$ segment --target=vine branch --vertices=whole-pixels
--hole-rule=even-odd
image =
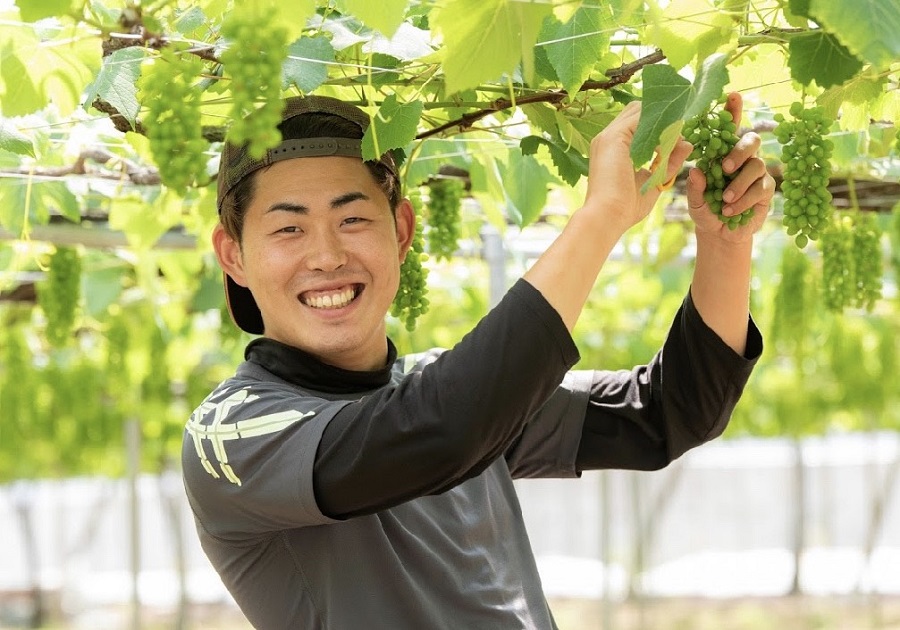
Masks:
[[[476,122],[496,112],[505,110],[519,105],[543,102],[555,104],[564,100],[568,95],[567,90],[554,90],[523,96],[516,99],[501,98],[493,101],[489,107],[465,114],[458,118],[418,134],[416,139],[422,139],[437,135],[454,128],[465,130],[469,128]],[[578,91],[607,90],[627,82],[640,70],[648,65],[661,62],[665,57],[661,50],[657,50],[652,53],[634,61],[609,70],[605,74],[609,79],[605,81],[587,81],[581,85]]]

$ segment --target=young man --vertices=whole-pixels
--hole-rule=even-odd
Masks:
[[[511,480],[518,477],[577,477],[583,470],[603,468],[657,469],[722,432],[763,346],[748,311],[752,239],[766,215],[775,185],[756,153],[760,138],[748,133],[726,159],[725,170],[739,172],[724,197],[737,211],[754,206],[757,214],[749,225],[730,232],[703,202],[703,174],[693,169],[686,188],[697,237],[697,259],[692,283],[661,351],[646,365],[627,371],[570,371],[579,357],[570,334],[606,257],[622,234],[648,214],[659,192],[639,193],[647,171],[634,172],[628,152],[641,107],[633,102],[592,142],[587,197],[553,244],[482,321],[452,349],[401,358],[386,335],[384,319],[398,286],[399,269],[414,233],[413,209],[402,196],[392,156],[364,164],[358,146],[369,119],[362,111],[330,98],[310,97],[288,100],[282,125],[284,143],[257,161],[230,144],[224,149],[218,184],[220,223],[213,236],[234,321],[246,331],[263,335],[247,345],[245,362],[200,405],[187,424],[183,462],[186,489],[204,550],[251,624],[262,629],[315,629],[554,628]],[[692,147],[683,141],[675,148],[668,175],[677,173]],[[734,93],[728,106],[739,121],[742,101]]]

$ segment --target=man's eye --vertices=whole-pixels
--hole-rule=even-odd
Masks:
[[[301,230],[296,226],[287,226],[278,230],[278,232],[283,233],[293,233],[298,232]]]
[[[361,217],[349,217],[344,219],[344,224],[355,224],[365,222],[365,219]]]

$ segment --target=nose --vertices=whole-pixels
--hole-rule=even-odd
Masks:
[[[330,229],[317,230],[311,239],[307,257],[307,265],[310,270],[321,271],[333,271],[341,268],[347,261],[347,253],[340,236]]]

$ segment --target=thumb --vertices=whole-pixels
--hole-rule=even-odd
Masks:
[[[690,169],[686,184],[686,196],[689,208],[694,209],[700,208],[706,203],[704,199],[704,194],[706,187],[706,180],[705,176],[701,170],[695,167]]]

